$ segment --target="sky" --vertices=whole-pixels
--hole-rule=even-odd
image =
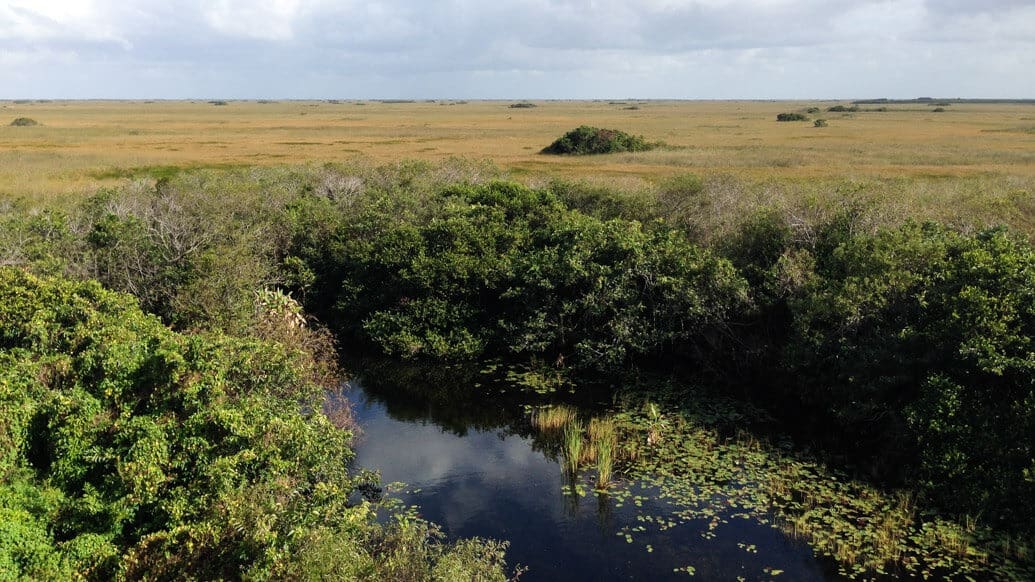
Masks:
[[[0,0],[0,99],[29,98],[78,99],[86,98],[507,99],[673,98],[682,99],[774,99],[959,97],[972,98],[1035,98],[1035,0],[257,0]]]

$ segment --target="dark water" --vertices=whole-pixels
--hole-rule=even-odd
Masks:
[[[565,495],[565,475],[557,460],[536,439],[519,411],[507,406],[441,406],[397,394],[369,392],[355,382],[345,394],[354,403],[356,415],[364,433],[357,446],[357,466],[379,470],[384,482],[405,481],[407,491],[398,495],[408,504],[419,504],[421,516],[442,526],[448,536],[475,536],[509,540],[508,563],[529,567],[522,580],[649,580],[688,579],[686,572],[673,572],[676,567],[693,566],[696,580],[824,580],[833,578],[828,564],[815,558],[807,546],[791,539],[769,526],[738,518],[720,526],[712,540],[701,536],[708,530],[706,521],[691,521],[662,532],[651,526],[644,532],[634,532],[632,544],[617,533],[624,527],[641,525],[636,515],[664,515],[670,510],[663,501],[647,500],[639,508],[629,499],[622,503],[605,494]],[[777,577],[768,573],[765,568],[783,570]]]

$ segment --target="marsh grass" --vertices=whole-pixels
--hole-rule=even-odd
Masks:
[[[590,445],[594,451],[597,472],[596,485],[597,490],[604,490],[611,485],[616,453],[618,449],[618,439],[616,426],[613,420],[609,418],[592,418],[588,426],[587,434]]]
[[[535,409],[532,414],[532,423],[535,428],[544,433],[558,433],[564,431],[566,426],[576,419],[576,410],[572,407],[564,405],[552,405]]]
[[[564,427],[563,437],[564,443],[564,455],[566,462],[566,467],[570,473],[574,474],[578,472],[583,451],[583,425],[581,421],[576,418],[572,418]]]
[[[104,169],[121,168],[128,172],[147,166],[281,165],[363,158],[379,164],[410,158],[433,162],[454,157],[490,157],[505,171],[532,178],[543,175],[596,179],[653,179],[692,169],[704,176],[731,173],[744,182],[775,181],[790,184],[800,180],[903,179],[926,183],[930,174],[958,178],[1035,176],[1029,144],[1030,126],[1017,121],[1029,115],[1030,106],[1005,104],[958,104],[950,116],[891,108],[881,115],[858,114],[817,132],[808,127],[771,121],[778,112],[836,105],[832,103],[655,102],[634,116],[606,102],[555,102],[506,118],[514,112],[496,102],[471,102],[463,107],[442,107],[440,103],[367,103],[359,116],[354,103],[256,102],[234,101],[229,106],[215,107],[204,101],[120,102],[6,102],[10,116],[46,120],[46,125],[26,131],[0,126],[0,160],[16,152],[46,150],[52,156],[0,163],[0,193],[39,196],[79,196],[79,185],[91,189],[115,184],[121,178],[105,176]],[[536,153],[563,132],[580,124],[616,128],[664,141],[672,147],[639,154],[553,159]]]

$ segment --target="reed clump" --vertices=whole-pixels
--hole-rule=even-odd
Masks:
[[[596,489],[606,489],[611,483],[618,443],[618,438],[615,421],[610,418],[595,418],[590,421],[587,431],[590,446],[594,452],[597,470]]]
[[[583,450],[583,425],[581,421],[576,418],[572,418],[564,427],[564,450],[567,468],[572,474],[578,471]]]
[[[535,428],[542,432],[558,432],[564,430],[567,425],[573,421],[576,417],[575,411],[572,407],[564,405],[554,405],[536,409],[532,415],[532,423]]]

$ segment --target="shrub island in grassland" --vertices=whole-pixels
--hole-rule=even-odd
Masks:
[[[23,127],[36,126],[40,123],[34,119],[26,117],[18,117],[11,122],[10,126],[19,127]]]
[[[658,144],[648,142],[641,136],[634,136],[619,130],[611,129],[604,129],[588,126],[580,126],[564,135],[542,150],[543,154],[564,155],[585,155],[646,151],[656,148]]]

